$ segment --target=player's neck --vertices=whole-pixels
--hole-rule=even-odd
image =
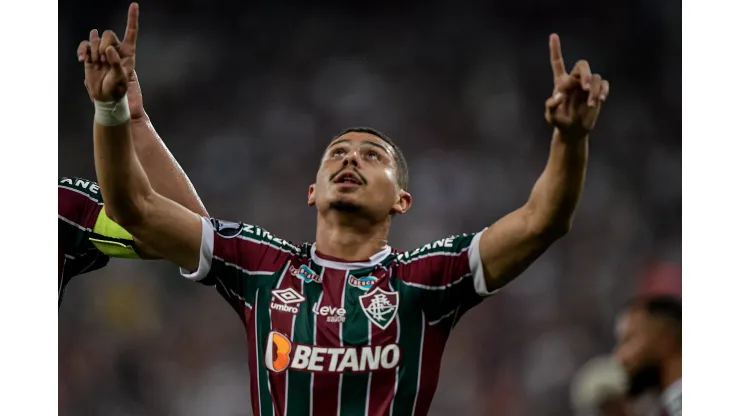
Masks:
[[[677,356],[674,356],[666,360],[662,366],[661,371],[661,391],[663,391],[674,383],[682,378],[682,360],[680,352]]]
[[[332,215],[319,215],[317,219],[316,248],[318,252],[333,257],[348,261],[358,261],[367,259],[380,251],[386,246],[390,223],[389,219],[376,224],[361,220],[353,221],[347,221],[343,218],[336,218]]]

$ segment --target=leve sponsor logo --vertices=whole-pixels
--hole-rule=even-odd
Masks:
[[[330,348],[294,343],[284,335],[276,331],[270,331],[265,351],[265,364],[268,369],[275,372],[281,372],[287,369],[312,372],[320,372],[324,373],[363,372],[394,369],[399,363],[401,354],[399,346],[395,343],[382,346],[342,347]]]
[[[331,323],[341,323],[345,322],[346,309],[330,306],[321,306],[317,303],[312,307],[312,311],[315,315],[326,317],[326,322]]]
[[[273,297],[270,304],[270,309],[285,312],[289,312],[295,314],[299,312],[298,304],[304,301],[306,298],[292,288],[287,289],[275,290],[270,291]]]

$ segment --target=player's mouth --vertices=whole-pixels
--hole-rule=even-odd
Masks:
[[[334,178],[333,183],[338,184],[342,186],[359,186],[364,184],[363,179],[357,174],[351,171],[346,171],[339,174]]]

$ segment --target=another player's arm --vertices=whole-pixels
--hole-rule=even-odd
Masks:
[[[550,41],[551,61],[555,83],[554,96],[548,100],[546,116],[549,123],[555,126],[547,165],[534,187],[527,202],[520,208],[500,219],[483,232],[479,243],[480,257],[488,290],[496,290],[519,275],[551,245],[571,229],[575,211],[581,195],[584,183],[588,156],[588,134],[595,124],[601,103],[607,98],[609,84],[598,75],[592,75],[586,61],[580,61],[570,75],[565,70],[558,37],[552,34]]]
[[[153,189],[142,166],[137,157],[131,134],[131,122],[128,120],[119,125],[113,126],[105,126],[96,121],[93,128],[96,171],[106,205],[106,210],[111,219],[128,231],[140,241],[164,258],[187,270],[197,270],[199,265],[202,228],[202,220],[200,216],[175,202],[162,196]]]
[[[194,213],[207,217],[208,214],[194,187],[184,171],[155,130],[143,107],[141,89],[135,72],[127,92],[128,99],[132,107],[131,132],[135,150],[138,158],[154,190],[161,195],[178,203]],[[134,107],[140,111],[134,112]]]
[[[105,209],[101,209],[98,215],[91,233],[89,237],[90,242],[101,252],[111,257],[131,259],[142,259],[149,260],[162,258],[144,243],[135,238],[126,230],[109,217]]]
[[[128,81],[127,98],[129,103],[131,120],[131,130],[135,149],[138,157],[154,189],[160,194],[182,205],[186,208],[202,216],[208,216],[206,210],[187,176],[176,160],[169,151],[157,133],[144,109],[141,88],[136,73],[132,72]],[[110,30],[104,33],[96,52],[103,51],[110,46],[114,47],[132,62],[135,55],[138,26],[139,9],[138,4],[134,3],[129,6],[127,25],[123,42],[119,42],[116,36]],[[77,54],[80,61],[87,61],[88,53],[92,53],[91,41],[82,41],[78,48]]]

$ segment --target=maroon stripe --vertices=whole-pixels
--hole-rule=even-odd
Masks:
[[[58,214],[64,218],[85,228],[92,229],[102,206],[85,195],[63,187],[58,187]]]
[[[278,373],[268,372],[272,397],[276,410],[276,414],[281,415],[285,414],[286,406],[286,399],[287,379],[289,369]],[[295,316],[293,313],[284,311],[270,310],[271,324],[271,330],[280,332],[292,341],[293,338],[293,320]],[[290,267],[286,265],[286,267],[275,289],[279,290],[291,288],[302,295],[302,287],[300,284],[300,279],[293,277],[289,271]],[[310,308],[306,301],[299,304],[293,304],[300,309]],[[301,264],[297,264],[292,266],[298,268]]]
[[[433,397],[438,383],[442,356],[449,332],[441,329],[438,325],[432,326],[428,325],[428,321],[425,320],[426,324],[424,331],[424,340],[421,363],[419,387],[415,415],[427,415]]]
[[[468,256],[467,250],[463,253],[451,254],[441,254],[431,255],[413,260],[407,263],[400,263],[400,270],[397,276],[405,282],[413,283],[428,286],[443,286],[454,282],[470,272]]]
[[[328,373],[314,373],[313,380],[313,416],[320,416],[336,415],[338,406],[340,375]],[[346,278],[346,271],[333,269],[325,268],[322,283],[323,293],[319,307],[324,306],[342,307],[343,302],[342,296]],[[341,323],[329,322],[319,317],[316,321],[316,346],[329,348],[341,346],[342,341],[341,334]]]
[[[280,269],[291,256],[291,253],[280,250],[267,244],[260,244],[250,240],[236,237],[226,238],[214,231],[214,256],[218,257],[229,263],[236,264],[244,269],[251,271],[261,271],[274,272]]]

